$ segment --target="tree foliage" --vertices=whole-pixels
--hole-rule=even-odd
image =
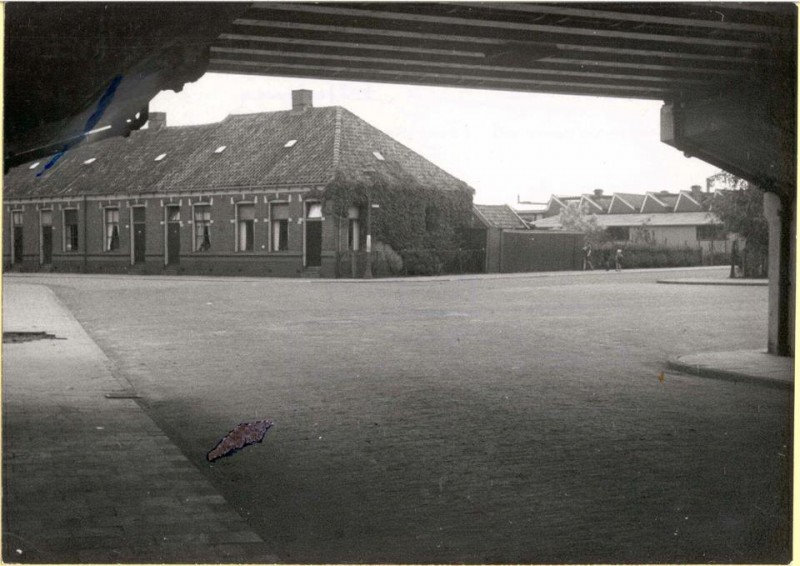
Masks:
[[[722,171],[713,177],[715,194],[711,210],[718,216],[725,226],[726,230],[736,233],[745,240],[745,255],[749,260],[745,262],[745,276],[761,276],[765,274],[768,243],[768,224],[763,215],[763,191],[744,180],[726,172]]]
[[[715,196],[712,206],[712,210],[724,224],[727,230],[738,234],[747,240],[748,245],[766,245],[768,240],[768,226],[763,214],[763,191],[745,181],[726,172],[715,175]]]
[[[596,215],[589,213],[586,206],[580,207],[578,203],[570,202],[566,206],[561,208],[559,216],[559,220],[562,230],[580,232],[584,234],[587,243],[598,243],[603,239],[604,229],[598,223]]]

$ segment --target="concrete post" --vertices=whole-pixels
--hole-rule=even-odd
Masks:
[[[764,192],[764,215],[768,223],[769,231],[768,258],[769,265],[768,270],[769,281],[768,300],[768,353],[785,356],[793,355],[794,322],[795,318],[793,292],[795,284],[794,245],[791,237],[795,223],[794,212],[791,206],[785,206],[777,194],[770,192]]]

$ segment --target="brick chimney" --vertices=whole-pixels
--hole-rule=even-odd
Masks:
[[[691,188],[691,195],[694,196],[701,194],[702,190],[702,189],[701,185],[692,185]]]
[[[292,90],[292,110],[294,111],[301,112],[313,107],[313,91],[304,89],[302,90]]]
[[[157,131],[166,128],[167,122],[167,118],[166,113],[162,112],[150,112],[148,116],[148,129],[152,131]]]
[[[599,197],[603,196],[603,189],[601,189],[597,188],[599,189],[594,189],[594,191],[593,192],[595,197]]]

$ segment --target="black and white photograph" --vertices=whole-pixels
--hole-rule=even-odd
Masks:
[[[20,564],[787,564],[792,561],[797,177],[797,4],[778,2],[302,2],[9,2],[3,5],[2,376],[2,562]]]

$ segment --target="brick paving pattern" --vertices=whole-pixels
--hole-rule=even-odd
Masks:
[[[3,345],[3,562],[42,563],[73,562],[199,562],[276,561],[276,557],[201,473],[189,461],[132,399],[107,399],[104,394],[129,390],[128,383],[111,375],[111,363],[45,286],[15,285],[5,290],[4,330],[45,330],[56,335],[54,340]]]

